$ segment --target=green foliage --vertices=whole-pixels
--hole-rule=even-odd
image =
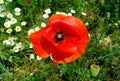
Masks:
[[[120,13],[119,15],[120,9],[119,0],[65,0],[14,0],[11,2],[7,2],[10,0],[4,0],[4,4],[0,4],[0,14],[2,13],[7,14],[10,12],[17,21],[18,22],[12,25],[11,24],[12,31],[13,30],[11,34],[6,33],[7,29],[9,29],[4,26],[4,22],[11,21],[9,20],[11,19],[6,16],[2,17],[0,15],[0,80],[3,81],[119,81],[120,79],[120,36],[120,31],[119,33],[120,27]],[[90,35],[89,43],[86,50],[82,56],[80,58],[73,62],[67,64],[59,65],[53,62],[50,58],[39,60],[36,59],[37,57],[34,52],[32,48],[30,48],[30,43],[28,35],[28,31],[31,29],[35,30],[36,27],[42,28],[41,23],[43,23],[47,24],[47,22],[48,18],[44,18],[42,14],[45,14],[44,10],[48,9],[46,8],[50,8],[52,12],[48,15],[50,16],[58,11],[61,12],[69,13],[71,9],[72,10],[75,10],[76,13],[72,14],[72,15],[77,17],[81,19],[86,25],[91,36]],[[93,64],[99,65],[100,69],[100,72],[97,77],[92,77],[90,73],[90,65]],[[9,39],[9,37],[16,37],[18,38],[13,40],[15,44],[11,45],[3,44],[3,41]],[[19,52],[17,52],[13,51],[13,49],[18,43],[22,43],[22,47],[19,47]],[[16,16],[14,9],[17,7],[21,9],[20,15]],[[15,29],[16,26],[20,26],[22,29],[22,31],[18,32]],[[22,20],[27,22],[26,26],[21,25]],[[33,54],[35,57],[32,59],[30,59],[30,54]],[[85,12],[85,15],[81,14]]]

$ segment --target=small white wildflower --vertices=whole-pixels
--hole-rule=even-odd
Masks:
[[[90,24],[87,22],[84,24],[87,26]]]
[[[15,29],[16,32],[20,32],[22,30],[20,26],[16,26]]]
[[[16,53],[20,51],[19,48],[20,47],[15,46],[13,49],[14,52]]]
[[[17,12],[21,12],[21,9],[17,7],[13,9],[15,10],[13,11]]]
[[[31,43],[29,46],[29,48],[33,48],[33,44]]]
[[[58,13],[66,16],[68,15],[64,12],[63,12]]]
[[[88,36],[91,37],[91,34],[89,32]]]
[[[14,37],[8,37],[9,42],[10,41],[14,41]]]
[[[84,16],[88,15],[84,12],[80,13]]]
[[[99,39],[99,43],[102,43],[104,41],[100,40]]]
[[[5,2],[2,0],[0,0],[0,4],[3,4]]]
[[[118,23],[114,23],[116,27],[117,25],[118,27]]]
[[[9,34],[12,33],[12,29],[10,28],[8,28],[6,32],[7,33]]]
[[[71,10],[71,13],[76,13],[75,10]]]
[[[10,46],[12,46],[16,43],[14,41],[10,41]]]
[[[53,60],[52,55],[51,53],[50,55],[50,59]]]
[[[46,14],[50,14],[51,12],[50,8],[46,9],[45,12]]]
[[[56,14],[60,14],[61,13],[57,11]]]
[[[38,26],[33,30],[37,31],[41,30],[40,29]]]
[[[11,24],[13,24],[17,23],[17,19],[13,18],[11,18],[10,23]]]
[[[47,14],[43,14],[43,18],[49,18],[49,15]]]
[[[1,42],[5,45],[10,45],[10,41],[8,40],[4,40]]]
[[[30,54],[30,59],[34,59],[34,54]]]
[[[68,13],[67,16],[72,16],[72,13]]]
[[[21,13],[19,12],[15,12],[16,17],[17,16],[20,16]]]
[[[11,26],[9,21],[5,22],[4,21],[4,25],[7,29],[8,28]]]
[[[12,18],[14,16],[10,13],[8,13],[7,16],[8,18]]]
[[[28,32],[28,36],[36,31],[33,30],[35,29],[30,29]]]
[[[37,60],[41,60],[42,58],[38,56],[37,55]]]
[[[21,23],[22,26],[25,26],[26,24],[25,20],[24,22],[23,20]]]
[[[22,49],[23,46],[21,42],[20,43],[16,43],[16,46],[21,49]]]
[[[0,13],[0,17],[4,17],[6,15],[4,13]]]
[[[42,28],[43,27],[46,27],[46,24],[45,23],[41,23]]]
[[[0,31],[3,32],[4,32],[4,28],[0,28]]]
[[[32,72],[31,71],[30,76],[33,76],[34,72]]]

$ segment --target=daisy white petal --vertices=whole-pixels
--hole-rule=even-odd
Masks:
[[[41,29],[37,26],[35,29],[35,31],[39,31]]]
[[[33,30],[35,29],[30,29],[28,32],[28,36],[36,31]]]
[[[11,18],[10,23],[11,24],[13,24],[17,23],[17,19],[13,18]]]
[[[46,9],[45,12],[46,14],[50,14],[51,12],[50,8]]]
[[[20,12],[21,10],[21,9],[17,7],[13,10],[16,12]]]
[[[47,14],[43,14],[43,18],[49,18],[49,15]]]
[[[6,32],[7,33],[9,34],[12,33],[12,29],[10,28],[8,28]]]
[[[38,56],[37,55],[37,60],[41,60],[42,58]]]
[[[21,23],[22,26],[25,26],[26,24],[25,20],[24,22],[23,20]]]
[[[4,26],[7,28],[9,28],[11,25],[9,21],[5,22],[4,21]]]
[[[71,13],[76,13],[75,10],[71,10]]]
[[[5,2],[2,0],[0,0],[0,4],[3,4]]]
[[[16,26],[15,29],[16,32],[20,32],[22,30],[20,26]]]
[[[15,46],[13,49],[13,51],[17,53],[17,52],[21,51],[19,49],[19,47]]]
[[[41,23],[42,28],[43,27],[46,27],[46,24],[45,23]]]
[[[34,59],[34,54],[30,54],[30,59]]]

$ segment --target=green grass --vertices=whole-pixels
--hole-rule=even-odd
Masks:
[[[14,0],[8,4],[8,0],[4,0],[4,4],[0,4],[0,9],[2,6],[3,11],[0,11],[0,13],[6,13],[10,12],[14,15],[12,16],[17,19],[17,23],[11,26],[10,28],[12,28],[13,32],[9,34],[6,33],[7,29],[4,25],[4,22],[9,20],[10,19],[5,16],[6,17],[0,17],[0,80],[3,81],[120,81],[120,27],[120,4],[119,6],[120,1],[118,0],[32,0],[28,3],[25,2],[25,0]],[[29,48],[30,41],[28,37],[28,31],[37,27],[38,26],[41,30],[41,23],[47,23],[48,18],[46,19],[41,16],[45,13],[44,11],[49,7],[51,10],[53,12],[48,15],[50,16],[58,11],[61,12],[69,13],[71,9],[75,10],[76,13],[72,15],[79,18],[85,23],[88,23],[87,27],[90,34],[90,39],[86,50],[82,56],[80,58],[73,62],[67,64],[63,64],[59,65],[55,63],[49,58],[38,60],[36,58],[37,57],[32,48]],[[17,40],[14,40],[15,44],[19,43],[20,41],[22,44],[22,49],[20,49],[20,51],[16,53],[12,50],[15,45],[11,46],[7,45],[3,45],[3,40],[7,40],[10,36],[17,37]],[[93,77],[90,72],[90,65],[92,65],[93,64],[97,65],[100,67],[100,71],[97,77]],[[16,16],[14,10],[17,6],[21,9],[21,13],[20,16]],[[15,27],[19,25],[22,29],[22,31],[18,32],[15,31]],[[26,21],[28,23],[24,26],[21,26],[20,24],[22,21]],[[30,60],[30,54],[34,54],[35,58]],[[87,14],[87,16],[83,16],[81,13],[83,12]],[[3,8],[4,6],[5,8],[4,10]]]

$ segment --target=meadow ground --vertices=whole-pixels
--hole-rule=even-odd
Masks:
[[[120,4],[120,0],[0,0],[0,81],[120,81]],[[66,64],[57,64],[54,62],[49,58],[42,59],[37,56],[32,48],[31,41],[30,43],[29,36],[30,34],[41,29],[47,25],[49,17],[53,14],[58,14],[56,13],[63,14],[69,16],[73,15],[74,16],[80,18],[85,24],[88,29],[90,37],[89,42],[86,49],[84,53],[80,58],[73,62]],[[95,65],[96,67],[91,68],[91,65]],[[99,68],[101,69],[99,70],[95,70]]]

